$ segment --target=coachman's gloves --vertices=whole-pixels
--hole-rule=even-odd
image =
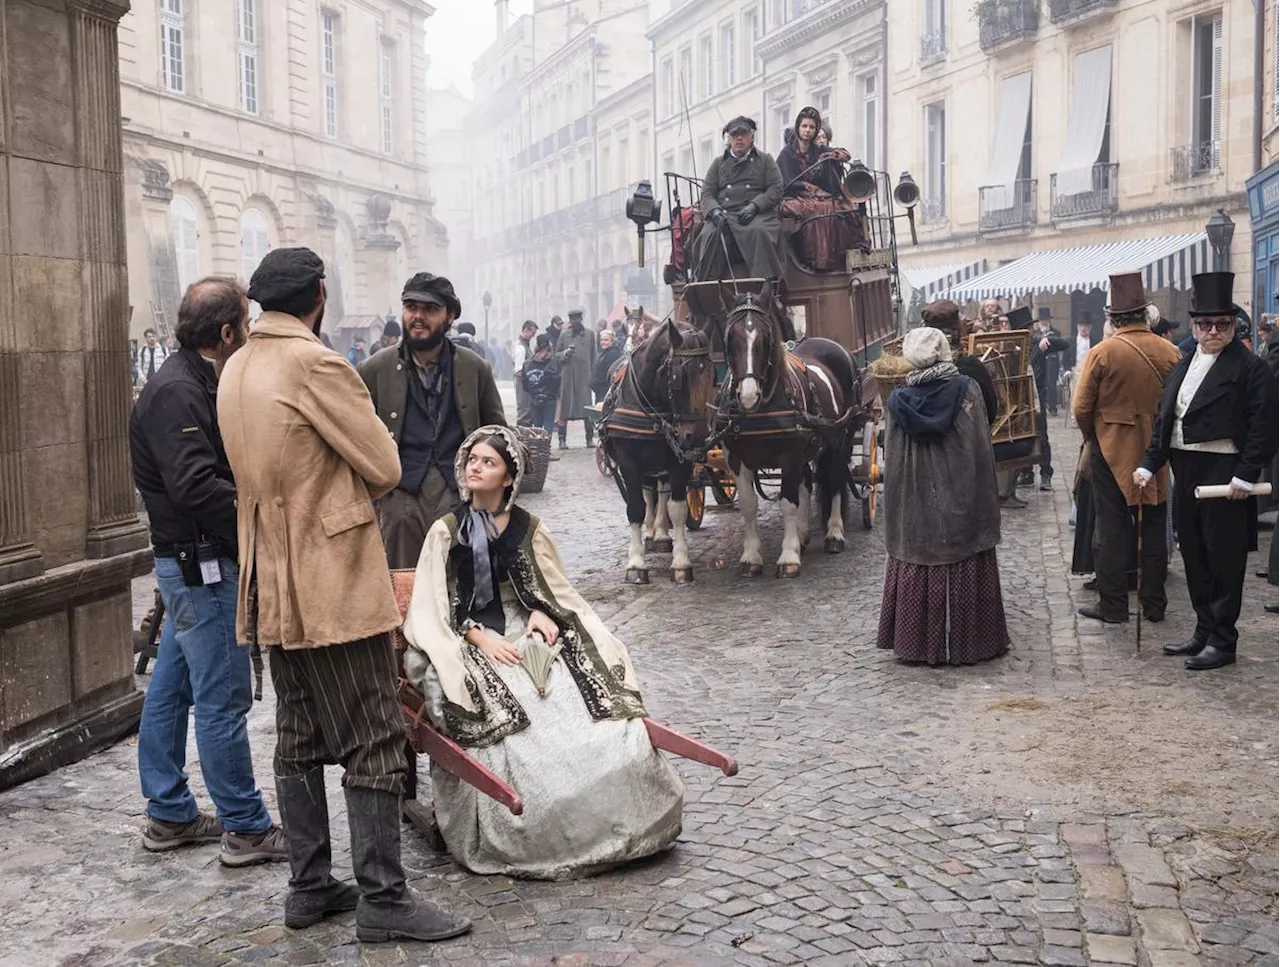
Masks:
[[[759,211],[758,207],[753,203],[749,203],[740,210],[738,217],[739,224],[746,226],[755,218]]]
[[[717,207],[708,215],[709,219],[716,228],[722,228],[725,221],[726,215],[725,211],[721,208]]]

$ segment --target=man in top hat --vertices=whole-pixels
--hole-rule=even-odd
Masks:
[[[570,310],[569,325],[560,333],[556,346],[555,357],[561,377],[560,392],[560,412],[557,424],[559,449],[567,448],[567,424],[572,421],[583,421],[587,448],[593,446],[593,424],[587,417],[585,410],[593,401],[590,384],[596,357],[596,342],[594,334],[585,327],[583,310]]]
[[[358,369],[379,416],[398,448],[402,471],[398,484],[378,502],[378,516],[391,568],[415,568],[428,530],[435,521],[458,508],[460,501],[454,470],[455,455],[464,438],[480,426],[506,423],[503,406],[490,367],[481,355],[446,337],[461,312],[460,302],[449,279],[421,271],[406,281],[402,293],[402,325],[404,336],[397,351],[381,352],[369,358]]]
[[[1139,602],[1148,621],[1163,621],[1167,604],[1164,585],[1167,573],[1166,514],[1168,491],[1168,472],[1161,471],[1153,488],[1142,489],[1132,481],[1150,438],[1166,379],[1182,357],[1178,350],[1147,327],[1149,306],[1140,272],[1111,276],[1108,316],[1115,331],[1114,337],[1098,345],[1089,354],[1080,372],[1072,410],[1086,442],[1095,519],[1094,556],[1099,603],[1078,609],[1081,616],[1110,623],[1129,621],[1127,568],[1134,553],[1136,506],[1143,502],[1142,557],[1142,585],[1138,588]]]
[[[1164,646],[1165,654],[1187,656],[1186,667],[1191,670],[1213,669],[1236,662],[1237,628],[1248,552],[1257,547],[1257,508],[1251,490],[1277,449],[1276,382],[1265,362],[1245,349],[1236,337],[1238,307],[1232,302],[1233,272],[1214,272],[1193,276],[1193,308],[1190,313],[1197,349],[1184,357],[1168,377],[1149,447],[1132,479],[1144,489],[1167,462],[1172,465],[1177,530],[1197,626],[1188,641]],[[1228,498],[1196,500],[1196,486],[1229,485]]]
[[[1040,449],[1040,491],[1050,491],[1053,473],[1052,454],[1047,432],[1047,401],[1048,363],[1050,357],[1069,348],[1069,344],[1061,335],[1054,332],[1040,332],[1033,329],[1031,308],[1027,307],[1017,307],[1008,313],[1010,331],[1031,330],[1030,366],[1036,383],[1038,402],[1037,427]],[[1029,478],[1031,472],[1029,467],[1026,472]]]
[[[1045,352],[1044,402],[1052,416],[1057,414],[1059,397],[1058,384],[1060,370],[1061,352],[1071,347],[1064,339],[1062,350]],[[1036,335],[1038,343],[1043,343],[1045,337],[1053,336],[1062,341],[1062,334],[1053,325],[1051,310],[1046,305],[1037,309]]]
[[[727,277],[726,252],[736,247],[751,277],[776,280],[782,275],[779,243],[781,228],[776,209],[784,196],[780,170],[773,156],[756,148],[754,144],[756,125],[752,119],[740,115],[728,122],[722,131],[728,142],[725,152],[712,161],[704,179],[700,207],[705,223],[694,244],[694,274],[700,281]]]

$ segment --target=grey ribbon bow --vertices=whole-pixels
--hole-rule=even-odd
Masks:
[[[474,592],[473,605],[474,609],[483,609],[493,601],[493,589],[492,570],[489,551],[489,541],[500,535],[494,514],[487,510],[479,510],[471,509],[463,521],[461,539],[470,546],[472,552]]]

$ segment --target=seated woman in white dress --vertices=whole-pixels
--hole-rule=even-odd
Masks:
[[[513,503],[524,468],[523,446],[506,427],[488,426],[474,432],[459,450],[456,467],[463,508],[432,525],[423,547],[403,631],[410,647],[405,656],[406,674],[424,694],[428,719],[523,796],[525,808],[519,817],[441,768],[432,768],[436,819],[451,856],[472,872],[550,879],[587,875],[663,850],[681,833],[683,786],[678,774],[651,744],[643,719],[646,715],[628,652],[569,583],[557,547],[541,521]]]

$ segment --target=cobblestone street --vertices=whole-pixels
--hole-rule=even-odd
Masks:
[[[627,536],[621,500],[580,445],[551,466],[546,491],[522,502],[549,523],[584,594],[630,646],[651,715],[736,756],[742,771],[735,778],[680,760],[688,791],[683,836],[675,849],[645,864],[569,884],[470,876],[405,828],[405,857],[418,890],[474,919],[472,934],[442,945],[357,946],[350,913],[299,933],[280,925],[288,871],[281,865],[234,871],[219,866],[216,846],[151,856],[139,844],[143,809],[132,742],[0,795],[0,965],[87,967],[114,965],[387,964],[610,967],[1017,963],[1054,965],[1117,964],[1169,967],[1277,963],[1277,624],[1262,608],[1275,594],[1249,568],[1238,665],[1195,675],[1159,653],[1161,643],[1186,638],[1194,620],[1175,554],[1167,621],[1144,626],[1141,655],[1134,655],[1134,625],[1102,626],[1074,615],[1091,597],[1070,574],[1069,482],[1078,436],[1057,417],[1053,429],[1059,471],[1052,494],[1023,490],[1031,506],[1006,513],[1000,559],[1013,648],[1007,656],[974,668],[906,667],[875,647],[883,563],[881,535],[852,523],[847,554],[827,557],[816,540],[796,581],[738,576],[741,528],[737,510],[708,507],[705,525],[690,537],[697,583],[678,589],[667,580],[669,556],[652,556],[654,584],[639,589],[622,584]],[[273,702],[270,685],[250,718],[258,779],[273,810]],[[350,875],[338,769],[328,773],[338,864]],[[763,532],[766,562],[777,558],[781,527],[776,506],[765,506]],[[146,611],[152,585],[138,581],[135,608]],[[203,806],[207,805],[192,744],[190,772]]]

